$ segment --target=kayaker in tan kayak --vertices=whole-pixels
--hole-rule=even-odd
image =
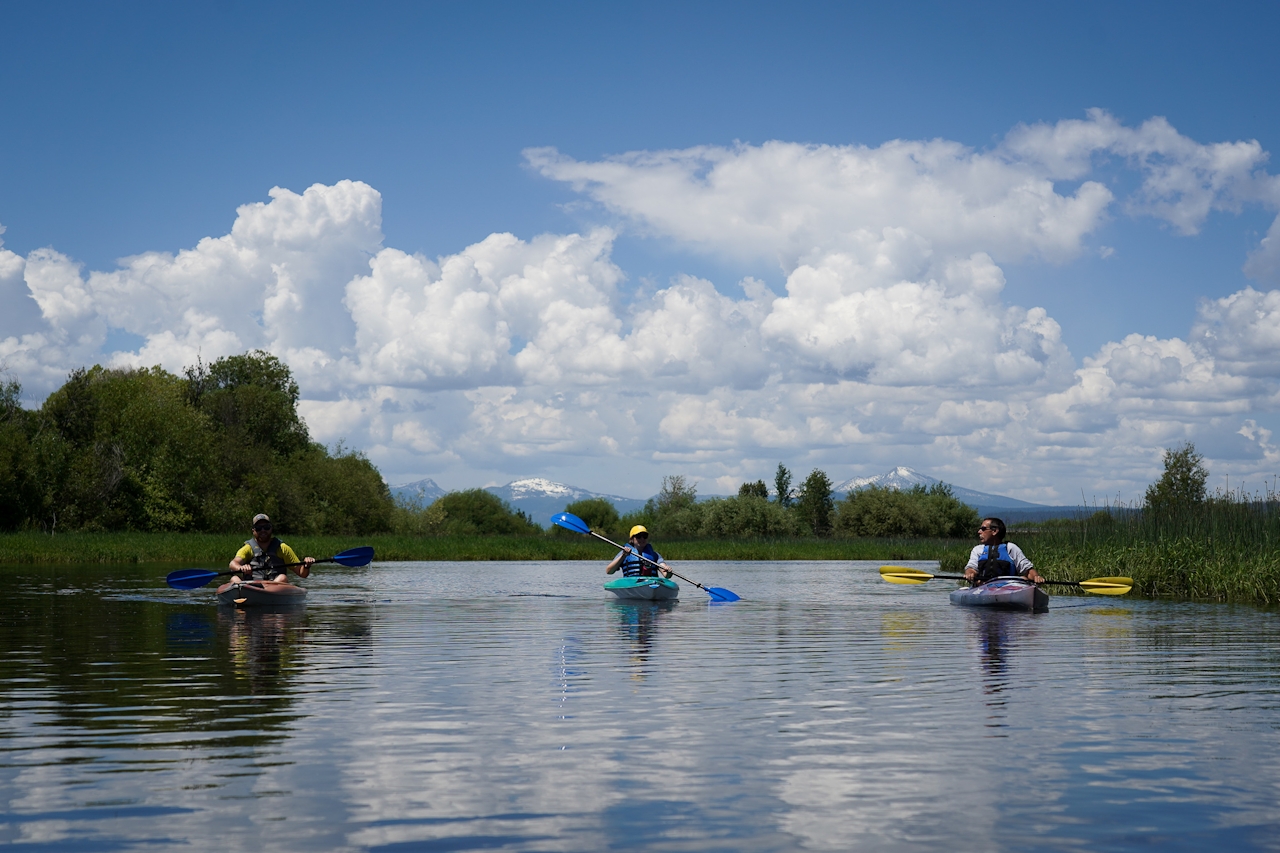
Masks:
[[[1003,542],[1006,531],[1006,524],[1000,518],[991,517],[983,519],[978,529],[980,544],[974,547],[964,571],[965,576],[972,584],[985,583],[998,577],[1021,576],[1037,584],[1042,583],[1044,579],[1017,545]]]
[[[229,564],[229,568],[239,575],[242,581],[252,580],[255,573],[262,579],[283,583],[288,581],[288,570],[284,567],[301,563],[295,570],[300,578],[309,577],[310,567],[317,561],[311,556],[300,560],[292,548],[273,536],[273,524],[267,515],[260,513],[254,517],[252,524],[252,538],[243,545]]]

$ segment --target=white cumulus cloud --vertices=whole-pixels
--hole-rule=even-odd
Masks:
[[[964,483],[1048,501],[1076,500],[1084,470],[1104,472],[1089,485],[1130,491],[1150,477],[1163,445],[1182,438],[1231,439],[1253,466],[1276,455],[1266,418],[1280,405],[1280,295],[1250,288],[1203,304],[1185,339],[1128,335],[1076,360],[1063,344],[1060,324],[1042,308],[1006,300],[1004,262],[1068,263],[1112,215],[1156,216],[1190,235],[1213,213],[1251,204],[1278,208],[1277,183],[1257,142],[1200,143],[1179,134],[1161,118],[1131,128],[1096,110],[1082,120],[1018,127],[989,151],[942,140],[896,140],[877,147],[804,145],[786,142],[631,153],[586,163],[545,148],[525,153],[540,174],[569,183],[628,227],[731,258],[775,258],[785,282],[778,295],[758,281],[716,282],[686,274],[639,288],[613,259],[614,227],[524,237],[501,233],[432,259],[384,244],[380,194],[360,181],[270,191],[269,200],[240,207],[231,230],[175,254],[155,252],[124,258],[113,271],[90,271],[50,247],[20,256],[0,246],[0,363],[37,395],[56,388],[68,370],[96,361],[122,366],[159,364],[171,370],[260,346],[289,362],[303,390],[302,411],[315,437],[362,447],[390,475],[483,472],[544,475],[593,460],[597,489],[640,492],[661,473],[685,473],[717,484],[769,474],[779,460],[843,475],[903,461]],[[1142,178],[1136,193],[1118,200],[1096,176],[1099,159],[1118,159]],[[1258,282],[1275,274],[1276,225],[1246,263]],[[115,330],[142,337],[142,345],[116,353],[103,350]]]

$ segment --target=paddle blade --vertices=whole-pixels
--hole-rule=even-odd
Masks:
[[[204,586],[217,577],[218,573],[210,570],[196,569],[185,569],[172,572],[166,576],[166,583],[171,587],[177,589],[195,589]]]
[[[740,596],[733,592],[724,588],[710,587],[704,587],[705,590],[713,600],[720,602],[732,602],[741,600]]]
[[[590,535],[591,531],[590,527],[583,520],[576,516],[565,512],[554,514],[551,519],[553,524],[577,533]]]
[[[372,560],[374,556],[374,547],[365,546],[352,549],[343,552],[331,558],[333,562],[346,566],[353,567],[359,567],[368,565]]]
[[[887,582],[898,584],[922,584],[928,581],[932,576],[925,573],[917,574],[882,574],[881,579]]]
[[[917,582],[922,582],[934,578],[933,574],[921,569],[901,566],[882,566],[879,570],[882,577],[887,580],[891,577],[904,577],[916,579]]]
[[[1106,578],[1097,578],[1079,582],[1079,587],[1092,594],[1111,595],[1123,595],[1132,590],[1133,580],[1127,577],[1108,577]]]
[[[917,573],[924,571],[916,568],[902,566],[888,565],[879,567],[879,574],[890,574]]]

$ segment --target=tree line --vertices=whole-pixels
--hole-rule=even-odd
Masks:
[[[792,488],[792,473],[781,463],[775,475],[773,499],[763,480],[743,483],[735,497],[698,500],[695,485],[682,475],[664,476],[660,493],[640,510],[620,516],[613,504],[600,497],[570,504],[565,510],[584,519],[593,529],[610,533],[622,540],[634,524],[644,525],[655,537],[731,539],[735,538],[844,537],[969,537],[978,525],[978,511],[955,498],[948,485],[941,483],[901,490],[873,486],[847,494],[842,500],[836,501],[828,474],[815,468],[798,487]]]
[[[421,535],[543,535],[546,530],[483,488],[451,492],[424,509],[394,501],[380,474],[362,453],[339,445],[332,450],[312,440],[298,411],[299,389],[285,363],[261,350],[189,366],[178,376],[160,368],[116,369],[99,366],[77,370],[34,411],[20,406],[21,385],[13,380],[0,383],[0,530],[243,532],[254,513],[267,512],[282,533],[333,534],[394,532]],[[772,495],[763,480],[744,483],[735,498],[698,500],[695,486],[682,475],[665,476],[661,492],[640,510],[623,516],[603,498],[566,507],[598,529],[623,539],[635,523],[665,538],[785,538],[807,536],[937,537],[968,536],[976,524],[976,512],[955,499],[945,485],[901,491],[870,487],[835,501],[829,476],[817,469],[793,489],[791,471],[779,464]]]
[[[341,447],[330,450],[312,440],[297,410],[299,390],[287,366],[267,352],[257,351],[187,367],[181,377],[157,367],[140,369],[80,368],[35,411],[20,407],[21,385],[13,379],[0,385],[0,528],[54,531],[243,531],[257,512],[269,513],[282,532],[321,533],[377,532],[391,530],[395,506],[379,473],[361,453]]]

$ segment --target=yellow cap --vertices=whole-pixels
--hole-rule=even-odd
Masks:
[[[648,533],[647,529],[641,525],[637,525],[632,527],[629,534],[629,538],[633,538],[640,533]]]

